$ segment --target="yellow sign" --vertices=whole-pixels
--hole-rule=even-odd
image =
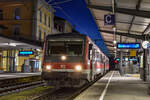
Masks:
[[[136,56],[136,50],[130,50],[130,56]]]

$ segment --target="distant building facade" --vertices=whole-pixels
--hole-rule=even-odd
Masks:
[[[53,34],[62,33],[68,33],[72,32],[73,28],[73,26],[66,20],[62,18],[55,16],[54,19],[54,23]]]
[[[8,28],[7,30],[3,30],[3,32],[1,32],[7,36],[20,37],[28,38],[29,39],[44,40],[44,37],[47,35],[52,33],[54,10],[51,6],[46,3],[45,0],[0,0],[0,25],[2,25]]]
[[[28,39],[44,41],[44,39],[48,34],[52,34],[52,29],[54,26],[53,17],[54,19],[54,9],[43,0],[0,0],[0,34],[5,35],[9,37],[22,37]],[[23,65],[26,60],[33,59],[40,60],[41,62],[42,57],[42,53],[40,53],[40,56],[35,55],[29,56],[18,56],[19,50],[13,49],[11,50],[4,50],[0,51],[0,71],[15,72],[21,71]],[[13,62],[13,64],[11,63],[7,63],[9,62]],[[14,68],[12,70],[12,64]]]

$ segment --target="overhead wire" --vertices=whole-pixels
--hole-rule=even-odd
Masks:
[[[86,33],[88,32],[86,31],[82,28],[81,27],[77,22],[72,19],[72,17],[71,17],[59,6],[55,6],[55,8],[57,8],[61,10],[64,15],[70,19],[70,20],[78,25],[79,28],[80,26],[80,29]]]

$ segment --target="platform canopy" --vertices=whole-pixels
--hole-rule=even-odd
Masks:
[[[0,49],[3,49],[1,50],[5,49],[9,50],[10,49],[42,49],[42,42],[33,40],[31,40],[19,37],[8,37],[1,34],[0,35]]]
[[[117,42],[124,42],[126,43],[131,42],[142,42],[139,40],[142,40],[149,39],[150,27],[150,0],[114,0],[114,7],[115,20],[116,34],[116,38]],[[114,54],[114,47],[113,43],[114,39],[114,31],[112,26],[108,26],[104,25],[104,15],[108,14],[112,14],[113,12],[112,8],[113,8],[112,2],[113,0],[86,0],[87,2],[87,6],[90,10],[95,18],[95,20],[99,28],[99,30],[109,51],[112,54]],[[121,41],[121,37],[122,37],[122,41]]]

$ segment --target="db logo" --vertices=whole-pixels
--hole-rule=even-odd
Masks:
[[[60,65],[60,68],[65,69],[66,67],[66,65]]]

